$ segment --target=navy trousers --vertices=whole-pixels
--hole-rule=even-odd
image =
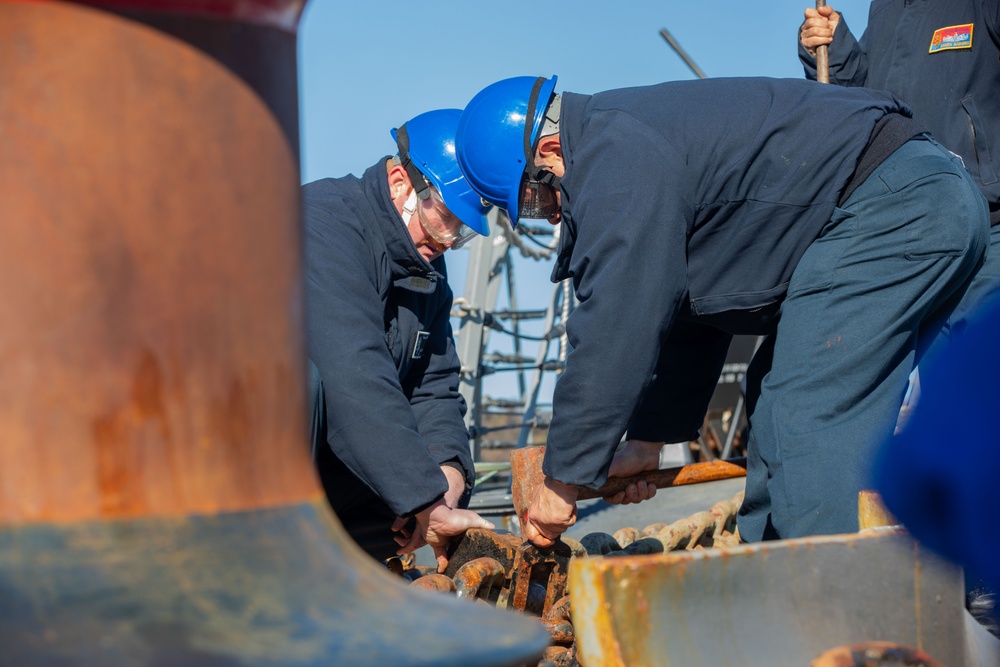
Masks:
[[[958,159],[931,139],[911,139],[882,163],[835,213],[797,265],[781,308],[778,328],[757,354],[748,371],[748,412],[750,426],[746,496],[738,517],[740,536],[747,541],[850,532],[858,530],[858,491],[871,487],[870,472],[874,449],[891,436],[910,373],[924,351],[941,336],[952,313],[959,307],[986,255],[990,232],[987,203]]]

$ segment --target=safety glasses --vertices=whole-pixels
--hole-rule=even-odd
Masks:
[[[460,248],[478,234],[448,211],[440,194],[435,188],[429,188],[431,202],[431,206],[424,206],[425,199],[417,203],[417,218],[423,230],[440,248],[435,248],[441,252],[449,248],[454,249]]]
[[[560,208],[554,187],[547,183],[530,180],[526,174],[522,179],[520,191],[518,217],[528,219],[549,219],[557,213]]]

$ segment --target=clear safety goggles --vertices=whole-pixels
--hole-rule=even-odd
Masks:
[[[548,219],[554,216],[560,209],[555,189],[551,184],[530,180],[526,174],[521,183],[518,211],[518,217],[528,219]]]
[[[425,199],[417,202],[417,216],[419,223],[428,236],[438,245],[441,252],[447,249],[459,249],[479,233],[460,221],[455,215],[448,211],[441,195],[434,187],[428,188],[431,206],[424,206]]]

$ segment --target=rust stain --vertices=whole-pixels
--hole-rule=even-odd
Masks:
[[[128,463],[132,445],[127,435],[127,413],[119,410],[95,419],[92,430],[96,469],[95,471],[99,494],[99,512],[105,516],[121,515],[133,511],[132,500],[134,494],[137,475],[132,475]]]
[[[832,349],[835,347],[842,349],[846,347],[843,342],[843,339],[841,335],[836,335],[835,337],[827,340],[826,343],[826,349]]]
[[[222,446],[236,454],[246,453],[253,430],[251,426],[252,417],[248,394],[253,394],[253,389],[245,386],[252,383],[231,377],[225,391],[220,397],[212,399],[212,405],[208,415],[209,422],[208,427],[209,436],[217,446]]]
[[[159,427],[160,434],[164,440],[169,441],[171,437],[170,428],[165,409],[164,392],[164,374],[152,353],[148,350],[142,350],[134,377],[132,389],[132,399],[138,421],[154,421]]]
[[[161,446],[170,444],[170,430],[163,397],[164,375],[154,355],[148,350],[141,350],[133,374],[129,403],[95,418],[91,430],[95,456],[95,473],[99,498],[99,512],[104,516],[120,516],[144,513],[149,509],[146,495],[142,445],[150,446],[150,442],[142,437],[147,425],[152,424]]]

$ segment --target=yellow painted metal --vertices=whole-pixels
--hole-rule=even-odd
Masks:
[[[881,496],[876,491],[864,490],[859,493],[859,506],[858,510],[859,524],[859,530],[899,525],[899,521],[887,510],[881,500]]]

